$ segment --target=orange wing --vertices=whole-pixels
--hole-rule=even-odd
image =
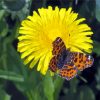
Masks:
[[[65,66],[61,69],[60,69],[58,74],[62,77],[68,80],[72,79],[73,78],[77,75],[77,68],[73,65],[74,66],[68,65]]]
[[[55,55],[59,55],[65,50],[66,50],[65,44],[64,43],[60,37],[57,37],[55,41],[53,43],[53,49],[52,54]]]
[[[73,62],[77,68],[78,70],[83,71],[84,69],[92,66],[94,60],[92,56],[84,54],[85,53],[74,52],[76,53],[72,53],[73,55]]]
[[[57,57],[55,55],[50,61],[49,65],[49,69],[53,72],[56,72],[58,68],[57,67]]]
[[[53,52],[52,50],[53,57],[50,61],[49,65],[49,69],[53,72],[56,72],[59,67],[58,66],[61,61],[59,63],[58,59],[59,61],[60,57],[62,57],[62,52],[65,51],[66,51],[66,47],[65,47],[64,43],[60,37],[57,37],[55,41],[51,44],[53,44]],[[62,64],[61,67],[63,66]]]
[[[70,52],[68,49],[67,50],[63,41],[60,37],[57,37],[53,43],[53,52],[52,50],[53,57],[50,61],[49,65],[49,69],[53,72],[57,72],[58,75],[68,80],[69,80],[76,76],[77,74],[77,72],[78,70],[83,71],[84,69],[92,66],[94,59],[93,60],[92,56],[84,54],[85,53],[74,52]]]

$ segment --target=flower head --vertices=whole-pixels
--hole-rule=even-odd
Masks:
[[[47,9],[45,8],[38,9],[38,13],[35,11],[33,11],[33,15],[32,16],[28,16],[26,20],[23,20],[19,32],[20,34],[18,38],[19,40],[18,47],[18,51],[21,52],[21,58],[25,60],[24,61],[25,64],[30,63],[29,67],[32,68],[33,68],[36,63],[37,65],[37,71],[40,71],[42,74],[46,74],[47,70],[49,66],[50,59],[52,58],[52,52],[53,46],[52,48],[52,43],[57,37],[61,37],[64,42],[66,46],[66,48],[70,48],[71,51],[76,52],[82,52],[82,50],[88,53],[91,53],[92,51],[93,46],[92,45],[93,41],[91,40],[91,36],[93,33],[90,28],[87,24],[82,23],[85,19],[86,18],[82,18],[78,19],[78,14],[73,12],[72,9],[73,8],[70,8],[67,10],[64,8],[59,9],[58,7],[55,7],[54,11],[50,5]]]

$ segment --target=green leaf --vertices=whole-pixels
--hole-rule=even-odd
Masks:
[[[77,100],[76,95],[75,93],[69,92],[64,96],[63,95],[62,100]]]
[[[0,100],[11,100],[10,94],[9,96],[4,90],[0,89]]]
[[[0,78],[14,81],[19,82],[23,82],[24,80],[24,78],[20,75],[19,75],[16,73],[9,71],[0,70]]]
[[[95,100],[95,97],[93,92],[89,87],[85,86],[81,86],[78,90],[77,95],[77,100]]]
[[[0,21],[5,13],[5,10],[0,10]]]
[[[25,5],[26,1],[24,0],[4,0],[4,4],[9,10],[14,11],[18,11],[22,9]]]
[[[96,41],[94,41],[94,45],[93,52],[95,52],[99,57],[100,55],[100,43]]]
[[[99,91],[100,89],[100,66],[99,68],[100,64],[100,63],[96,66],[98,67],[96,75],[95,74],[96,80],[96,84],[97,82],[96,87]]]
[[[92,20],[90,19],[94,18],[95,14],[95,1],[93,0],[91,3],[91,0],[85,0],[82,4],[79,9],[76,10],[79,10],[79,14],[83,17],[85,17],[87,19]]]
[[[71,80],[70,81],[70,90],[68,90],[72,93],[76,93],[77,91],[77,89],[78,79],[74,78]]]
[[[75,100],[77,92],[77,85],[79,81],[75,78],[73,78],[73,79],[69,81],[70,85],[70,87],[69,88],[65,88],[63,89],[65,94],[65,96],[63,96],[63,100],[66,100],[66,98],[69,100]],[[67,82],[66,80],[65,82]],[[77,100],[77,99],[76,98],[76,100]]]
[[[60,78],[62,77],[57,76],[54,81],[54,86],[55,90],[54,95],[54,99],[57,100],[59,99],[59,94],[62,88],[62,87],[64,80],[65,79]]]
[[[43,90],[43,80],[38,72],[34,69],[35,70],[30,72],[28,77],[27,80],[26,79],[22,85],[23,86],[24,84],[24,89],[26,86],[26,89],[22,92],[27,92],[25,93],[28,97],[28,100],[45,100],[46,97],[45,96]],[[26,81],[26,82],[25,83],[25,81]],[[42,98],[41,99],[41,97],[42,97]]]
[[[33,91],[34,90],[27,91],[26,96],[27,94],[28,100],[46,100],[43,98],[43,94],[41,99],[40,88],[38,88],[36,89]]]
[[[53,96],[54,92],[54,84],[52,78],[49,73],[47,73],[43,81],[43,85],[45,96],[46,96],[48,100],[54,100],[54,94]]]
[[[100,0],[96,0],[96,17],[99,22],[100,20]]]
[[[5,37],[6,36],[8,31],[8,27],[5,21],[4,20],[0,20],[0,36]]]
[[[14,72],[19,75],[20,74],[21,75],[25,78],[27,78],[28,72],[28,68],[24,66],[22,60],[21,60],[19,55],[17,51],[13,48],[13,45],[12,47],[9,43],[7,46],[7,65],[8,69],[13,71]]]

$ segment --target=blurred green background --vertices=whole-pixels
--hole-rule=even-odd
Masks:
[[[100,0],[0,0],[0,100],[100,100]],[[50,5],[53,7],[57,6],[60,8],[65,7],[63,8],[67,8],[71,6],[73,8],[74,12],[78,12],[80,17],[84,17],[87,19],[86,22],[92,29],[94,33],[92,37],[94,41],[94,47],[92,55],[94,58],[94,63],[92,67],[85,70],[80,74],[82,78],[75,78],[69,81],[63,79],[57,76],[52,77],[51,78],[48,72],[46,76],[42,76],[39,72],[37,72],[35,68],[31,70],[28,68],[28,64],[27,66],[24,65],[22,60],[20,59],[20,55],[17,51],[17,47],[18,39],[17,40],[18,34],[18,30],[20,26],[21,21],[27,17],[28,15],[32,15],[32,11],[36,10],[36,12],[38,8],[44,7],[48,7]]]

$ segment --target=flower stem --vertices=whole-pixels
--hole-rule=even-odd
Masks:
[[[59,94],[61,90],[64,80],[64,79],[57,77],[57,78],[54,82],[55,87],[54,100],[58,100],[59,96]]]

